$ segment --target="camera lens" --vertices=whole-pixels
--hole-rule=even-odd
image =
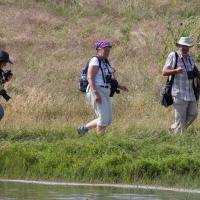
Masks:
[[[111,81],[111,75],[106,75],[106,83],[110,83]]]

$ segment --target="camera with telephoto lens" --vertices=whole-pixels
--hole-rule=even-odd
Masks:
[[[189,79],[194,79],[194,72],[192,71],[187,71],[188,80]]]
[[[110,84],[112,85],[116,85],[117,86],[118,85],[118,81],[116,79],[112,78],[111,79]]]
[[[114,93],[116,92],[118,95],[120,92],[121,91],[117,89],[118,85],[118,81],[116,79],[112,78],[112,75],[108,75],[104,78],[106,79],[106,83],[110,84],[111,86],[111,91],[109,96],[112,97],[113,97]]]
[[[12,98],[8,95],[7,94],[7,93],[4,89],[0,91],[0,95],[2,95],[5,100],[7,101]]]
[[[110,97],[113,97],[115,92],[118,94],[120,93],[120,90],[116,89],[118,88],[118,81],[116,79],[112,78],[111,77],[110,85],[111,83],[111,88]]]
[[[109,84],[111,83],[112,75],[106,75],[105,80],[106,83]]]
[[[9,70],[5,71],[3,75],[6,81],[8,80],[8,77],[13,75],[14,74],[10,71],[12,70]]]

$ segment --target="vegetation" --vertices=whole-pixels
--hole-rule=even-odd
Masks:
[[[176,49],[175,42],[182,36],[190,36],[195,45],[190,51],[195,57],[198,66],[200,62],[200,25],[199,16],[200,2],[193,0],[123,0],[105,0],[99,1],[83,0],[5,0],[0,3],[1,9],[0,21],[1,25],[0,34],[0,48],[7,50],[14,65],[6,67],[12,69],[15,77],[4,87],[12,98],[9,102],[1,101],[5,111],[5,118],[1,121],[0,140],[0,178],[6,178],[88,182],[146,184],[192,188],[199,188],[200,165],[199,156],[199,146],[200,116],[184,135],[174,135],[167,130],[174,119],[172,107],[165,109],[159,105],[159,92],[165,80],[161,74],[164,63],[169,52]],[[116,76],[118,80],[129,88],[129,92],[117,94],[112,98],[114,119],[105,136],[101,137],[93,131],[83,137],[79,137],[76,132],[76,127],[96,118],[94,112],[84,95],[78,91],[77,85],[80,72],[91,56],[95,55],[94,43],[101,39],[108,39],[113,46],[109,61],[116,70]]]

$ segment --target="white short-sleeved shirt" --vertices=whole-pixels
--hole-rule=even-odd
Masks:
[[[102,69],[99,68],[97,73],[94,79],[95,86],[96,85],[111,85],[109,84],[104,83],[104,80],[105,79],[106,81],[105,77],[108,75],[110,75],[111,72],[112,74],[112,69],[108,63],[103,63],[105,62],[101,61],[101,67]],[[90,60],[89,64],[89,68],[91,66],[95,67],[100,65],[99,64],[98,58],[94,57]],[[103,79],[102,72],[102,71],[103,69],[103,73],[104,77],[105,78]]]

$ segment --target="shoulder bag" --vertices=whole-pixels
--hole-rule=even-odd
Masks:
[[[171,76],[171,80],[169,77],[169,75],[166,82],[162,89],[161,88],[160,95],[160,104],[165,107],[168,107],[173,104],[173,100],[171,92],[173,83],[174,82],[174,78],[175,74]],[[175,53],[175,62],[174,69],[178,68],[177,67],[177,61],[178,55],[176,51]]]

